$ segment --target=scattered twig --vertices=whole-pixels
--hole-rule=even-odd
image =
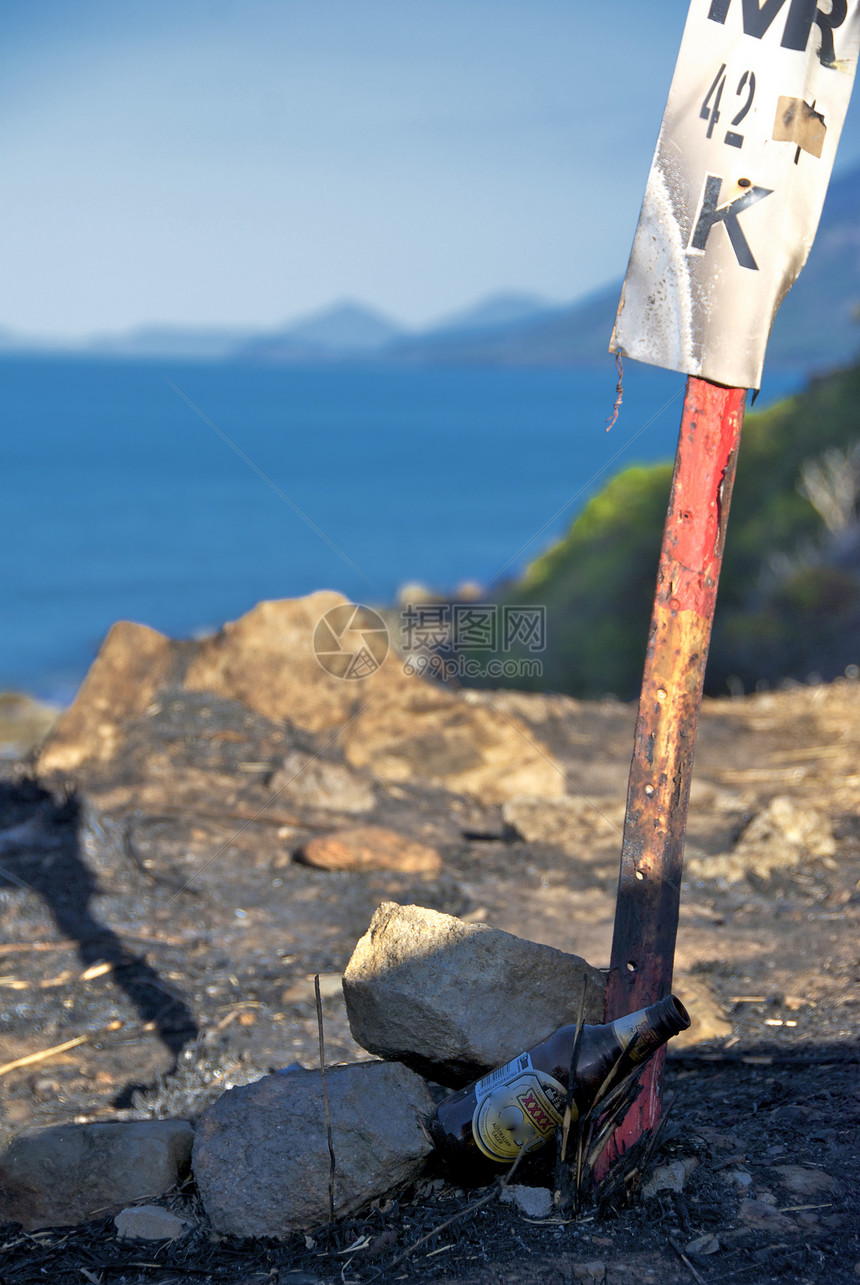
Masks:
[[[698,1284],[699,1285],[706,1285],[704,1279],[691,1262],[687,1256],[671,1238],[669,1238],[669,1243],[675,1252],[691,1273]]]
[[[61,986],[71,982],[86,982],[91,981],[112,971],[114,966],[112,963],[99,963],[90,967],[80,974],[76,974],[73,970],[67,969],[52,977],[34,981],[18,978],[11,974],[0,977],[0,988],[19,990],[35,988],[44,990]]]
[[[76,949],[79,944],[76,940],[64,940],[56,942],[21,942],[0,944],[0,955],[22,952],[37,952]]]
[[[352,1254],[362,1251],[370,1247],[372,1240],[369,1234],[365,1234],[348,1247],[342,1250],[336,1251],[337,1256]]]
[[[627,1078],[612,1094],[608,1095],[606,1104],[601,1104],[600,1123],[595,1134],[593,1143],[588,1154],[588,1168],[593,1170],[600,1155],[625,1114],[639,1093],[638,1073]]]
[[[807,1066],[854,1065],[860,1062],[860,1056],[851,1053],[849,1048],[845,1053],[820,1055],[771,1053],[763,1054],[726,1053],[720,1052],[699,1053],[694,1050],[681,1050],[673,1053],[669,1059],[670,1063],[699,1064],[738,1064],[754,1066],[788,1065]]]
[[[85,1034],[55,1046],[22,1057],[0,1066],[0,1076],[24,1066],[35,1064],[94,1039],[95,1035]]]
[[[670,1095],[665,1099],[662,1112],[656,1126],[652,1132],[647,1144],[640,1167],[639,1182],[643,1176],[646,1171],[675,1103],[675,1097]]]
[[[808,1204],[804,1205],[779,1208],[777,1212],[782,1213],[806,1211],[833,1207],[833,1201],[820,1204]]]
[[[324,1099],[327,1139],[330,1160],[329,1177],[329,1201],[330,1221],[333,1225],[335,1219],[334,1200],[334,1187],[336,1164],[332,1132],[329,1100],[328,1096],[325,1071],[325,1053],[323,1019],[319,974],[314,976],[314,984],[318,1030],[320,1066]]]
[[[29,891],[38,894],[38,890],[30,884],[25,881],[12,872],[0,864],[0,875],[6,878],[12,883],[23,890]]]
[[[262,809],[256,813],[239,809],[227,810],[204,809],[192,804],[175,806],[161,804],[158,813],[141,815],[134,819],[134,824],[142,825],[191,817],[218,822],[227,821],[253,822],[258,824],[284,826],[300,829],[311,829],[328,830],[332,829],[332,820],[310,820],[294,814],[274,811],[264,804]],[[345,818],[350,814],[336,814]]]
[[[408,1258],[421,1246],[456,1222],[488,1204],[500,1194],[508,1186],[526,1152],[521,1148],[510,1168],[491,1188],[489,1192],[436,1226],[405,1249],[388,1264],[385,1270],[388,1274],[397,1266]],[[380,1268],[370,1280],[377,1280],[383,1274]]]
[[[575,1086],[575,1071],[580,1051],[588,978],[584,973],[582,988],[576,1022],[576,1027],[569,1068],[567,1093],[563,1123],[560,1163],[564,1163],[566,1156],[569,1133],[571,1124],[573,1101]]]
[[[230,1007],[230,1011],[210,1028],[202,1032],[204,1040],[211,1041],[214,1036],[222,1032],[228,1026],[245,1012],[266,1006],[260,1001],[242,1001]]]

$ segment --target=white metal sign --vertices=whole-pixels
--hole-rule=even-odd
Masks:
[[[776,311],[805,263],[816,231],[854,79],[860,36],[860,0],[692,0],[631,254],[610,349],[640,360],[736,387],[759,388],[767,340]]]

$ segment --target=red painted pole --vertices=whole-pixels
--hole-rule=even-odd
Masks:
[[[671,494],[664,533],[630,770],[606,1008],[607,1022],[652,1003],[671,992],[688,802],[702,691],[747,390],[724,387],[692,376],[688,378]],[[613,1156],[629,1146],[659,1122],[665,1049],[645,1068],[643,1090],[607,1149],[604,1171]]]

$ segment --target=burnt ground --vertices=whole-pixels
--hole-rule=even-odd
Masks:
[[[328,1061],[367,1056],[352,1042],[337,979],[379,901],[418,902],[582,954],[597,966],[608,960],[624,794],[634,712],[629,706],[514,694],[471,694],[521,718],[564,765],[576,808],[510,829],[498,809],[416,785],[374,785],[377,803],[370,820],[434,844],[444,856],[443,873],[429,880],[392,871],[329,872],[300,865],[293,856],[307,838],[355,821],[273,797],[266,783],[288,748],[305,748],[300,735],[231,701],[180,692],[159,702],[130,734],[126,757],[86,779],[81,792],[62,798],[55,782],[35,783],[26,765],[7,764],[0,785],[0,1065],[7,1137],[30,1125],[157,1114],[193,1115],[225,1088],[294,1062],[318,1064],[313,975],[321,974]],[[0,1233],[0,1282],[11,1285],[42,1281],[193,1282],[431,1280],[468,1283],[606,1281],[840,1282],[860,1279],[860,1145],[860,946],[860,684],[846,682],[705,704],[688,834],[689,879],[683,891],[676,988],[695,1017],[692,1040],[670,1057],[666,1085],[675,1102],[652,1164],[695,1159],[683,1191],[536,1223],[495,1198],[469,1213],[477,1193],[461,1191],[451,1174],[428,1179],[353,1220],[285,1244],[218,1240],[204,1225],[171,1246],[120,1246],[110,1220],[64,1231]],[[808,846],[792,863],[749,860],[744,871],[708,877],[708,859],[735,852],[744,827],[777,796],[786,796],[835,842]],[[77,1045],[12,1070],[7,1063],[75,1040]],[[397,1264],[401,1251],[455,1215],[460,1216]],[[194,1211],[193,1186],[169,1199]]]

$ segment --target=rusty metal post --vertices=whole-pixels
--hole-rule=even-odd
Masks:
[[[699,711],[747,390],[724,387],[692,376],[688,378],[670,501],[664,533],[630,771],[606,1009],[607,1022],[670,994],[678,919],[686,820]],[[643,1090],[614,1139],[615,1149],[623,1150],[659,1121],[665,1050],[661,1050],[645,1070]]]

